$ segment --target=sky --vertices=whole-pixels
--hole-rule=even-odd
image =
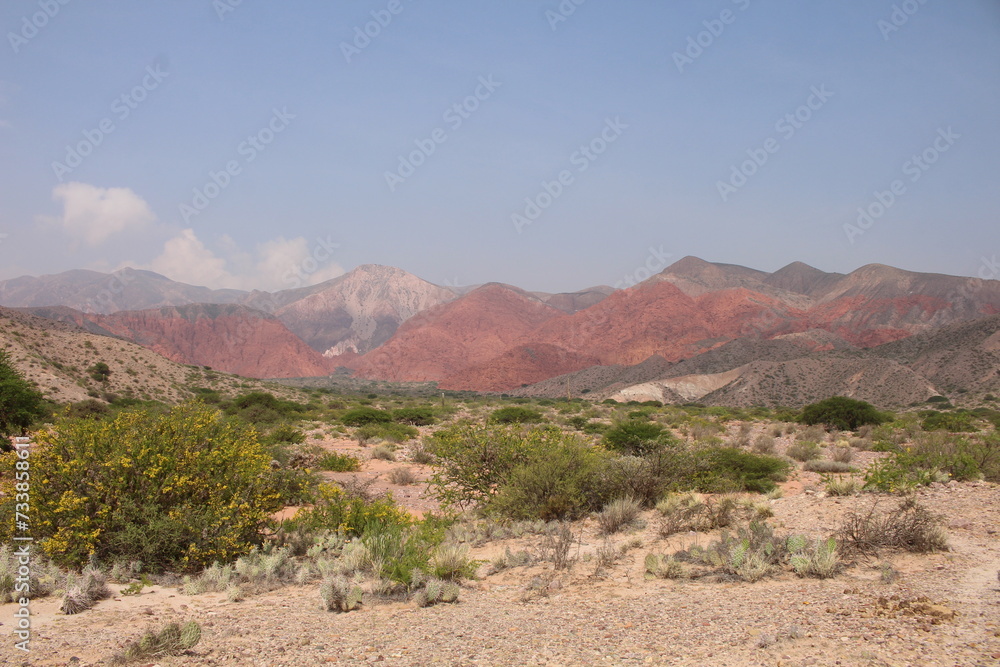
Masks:
[[[636,282],[687,255],[774,271],[795,260],[841,273],[875,262],[917,271],[995,277],[1000,248],[1000,1],[989,0],[844,0],[820,2],[608,0],[360,0],[352,2],[233,0],[4,0],[0,13],[0,279],[86,268],[105,272],[132,265],[192,284],[273,291],[327,280],[364,263],[396,266],[437,284],[469,285],[498,280],[532,290],[563,291]]]

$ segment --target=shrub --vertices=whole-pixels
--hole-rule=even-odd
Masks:
[[[924,417],[921,424],[924,431],[934,431],[941,430],[951,432],[974,432],[978,431],[974,416],[968,413],[953,413],[933,412]]]
[[[395,453],[391,448],[385,445],[379,445],[372,450],[371,457],[375,459],[387,461],[395,461]]]
[[[351,409],[345,412],[340,418],[342,423],[348,426],[363,426],[371,424],[384,423],[392,422],[392,415],[386,411],[364,406]]]
[[[866,470],[864,478],[864,489],[886,493],[905,493],[911,491],[914,487],[927,485],[934,481],[934,476],[931,471],[911,467],[904,463],[906,457],[904,452],[892,457],[883,458],[875,462]]]
[[[849,463],[853,460],[854,452],[852,448],[845,443],[832,449],[831,456],[832,460],[841,463]]]
[[[691,488],[708,493],[743,491],[766,493],[775,488],[775,482],[782,481],[786,478],[789,467],[787,463],[779,458],[754,454],[733,448],[706,448],[693,452],[693,464],[695,469],[689,480]]]
[[[839,476],[827,476],[823,478],[825,485],[826,493],[831,496],[846,496],[858,494],[862,487],[862,482],[855,477],[851,476]]]
[[[529,452],[525,460],[514,467],[507,478],[503,480],[493,496],[483,507],[487,511],[512,519],[527,519],[558,520],[577,517],[602,506],[604,498],[602,471],[605,465],[606,456],[573,436],[549,431],[544,435],[529,436]]]
[[[539,423],[543,421],[543,417],[542,413],[532,409],[519,406],[510,406],[494,411],[489,418],[489,422],[497,424],[524,424]]]
[[[900,550],[921,553],[947,549],[947,538],[943,529],[943,519],[920,505],[912,498],[902,500],[894,510],[879,513],[877,501],[866,510],[851,512],[838,531],[838,538],[847,550],[864,555],[878,555],[882,549]]]
[[[66,592],[60,610],[67,615],[77,614],[90,608],[99,601],[110,597],[111,592],[107,585],[106,575],[97,568],[88,565],[78,578],[72,575],[68,579]]]
[[[396,422],[413,426],[425,426],[434,424],[436,420],[433,409],[428,407],[414,407],[412,408],[401,408],[392,411],[392,419]]]
[[[335,452],[329,452],[318,458],[317,465],[320,469],[333,472],[355,472],[360,470],[361,464],[360,460],[352,456]]]
[[[640,456],[660,449],[674,438],[667,434],[662,426],[654,422],[630,420],[616,424],[605,433],[603,439],[604,445],[610,449],[627,454]]]
[[[13,546],[9,544],[0,545],[0,604],[17,601],[21,597],[32,599],[44,597],[52,593],[63,578],[62,573],[47,559],[40,555],[34,554],[32,558],[27,590],[19,590],[24,587],[17,585],[25,583],[22,579],[19,583],[18,578],[24,575],[18,571],[21,564]]]
[[[801,422],[809,425],[822,424],[842,430],[854,430],[865,424],[877,425],[890,420],[887,416],[881,413],[873,406],[867,402],[840,396],[835,396],[804,407],[799,418]]]
[[[419,480],[410,467],[401,467],[392,469],[388,474],[388,480],[393,484],[405,486],[414,484]]]
[[[431,575],[442,580],[457,581],[464,579],[475,579],[480,562],[469,558],[469,550],[468,546],[445,542],[436,548],[430,562],[429,571]]]
[[[237,415],[246,421],[255,424],[268,424],[290,419],[306,410],[306,406],[291,401],[279,399],[267,392],[251,392],[237,397],[225,406],[226,414]]]
[[[761,454],[773,454],[775,450],[775,439],[773,436],[765,434],[761,434],[754,440],[753,447],[754,451]]]
[[[752,518],[754,508],[749,503],[741,502],[733,495],[725,495],[713,497],[692,493],[678,494],[674,493],[666,496],[655,507],[662,517],[659,527],[659,533],[663,538],[680,532],[693,531],[701,532],[727,527],[739,521]]]
[[[359,427],[355,433],[355,437],[359,443],[363,445],[374,439],[379,439],[397,443],[401,443],[418,436],[419,432],[415,427],[394,423],[378,423]]]
[[[59,565],[81,567],[92,556],[103,562],[140,560],[152,571],[169,565],[182,569],[237,557],[261,541],[260,531],[271,513],[280,507],[268,453],[258,441],[254,431],[223,417],[220,413],[198,403],[178,405],[165,415],[145,409],[129,409],[106,421],[68,420],[38,434],[31,462],[34,532],[42,547]],[[0,481],[0,510],[9,510],[13,517],[14,481],[7,477]]]
[[[815,459],[806,462],[803,467],[803,470],[821,473],[842,473],[853,472],[853,468],[849,464],[835,461]]]
[[[822,449],[817,442],[801,441],[803,442],[797,442],[788,447],[786,454],[791,458],[801,462],[804,462],[816,459],[822,454]]]
[[[148,659],[182,654],[199,643],[201,639],[201,627],[194,621],[190,621],[182,625],[175,623],[166,624],[160,631],[150,631],[144,634],[139,640],[129,643],[121,652],[116,654],[111,660],[111,664],[119,664]]]
[[[410,447],[409,456],[410,461],[417,464],[426,465],[430,464],[434,462],[434,456],[426,447],[423,443],[418,443]]]
[[[281,443],[286,443],[297,444],[305,442],[306,436],[302,431],[288,424],[279,424],[270,431],[262,440],[266,444],[271,445]]]
[[[45,414],[43,395],[33,387],[13,365],[6,350],[0,350],[0,436],[16,433],[28,428]],[[9,445],[6,438],[0,438],[3,449],[7,449]]]
[[[320,592],[324,611],[349,612],[358,608],[363,603],[363,591],[359,586],[351,584],[345,577],[339,575],[326,578],[321,585]]]
[[[606,535],[616,533],[633,524],[641,510],[641,505],[636,499],[629,497],[615,499],[607,504],[597,516],[598,525],[601,533]]]
[[[664,450],[644,456],[619,456],[610,458],[603,466],[602,479],[606,494],[611,497],[631,496],[638,500],[642,506],[652,506],[671,486],[678,469],[676,463],[682,456],[678,453]]]
[[[312,507],[300,509],[295,516],[280,523],[280,529],[287,533],[298,531],[309,533],[328,531],[349,536],[361,536],[374,527],[389,525],[408,527],[414,524],[413,517],[395,504],[391,497],[378,498],[369,500],[358,495],[350,495],[338,486],[322,485],[318,492],[318,498]]]

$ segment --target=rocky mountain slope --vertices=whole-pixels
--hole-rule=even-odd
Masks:
[[[33,314],[72,322],[94,333],[114,336],[137,343],[173,361],[200,366],[253,378],[282,378],[326,375],[335,369],[335,365],[311,348],[289,331],[276,317],[238,305],[198,304],[137,311],[120,311],[107,315],[87,314],[67,309],[30,309]]]
[[[0,307],[0,344],[10,355],[13,365],[49,399],[61,403],[107,397],[111,395],[175,402],[192,397],[194,387],[214,388],[227,395],[264,388],[280,395],[291,393],[287,389],[217,372],[176,363],[145,347],[122,339],[90,332],[72,323],[39,317],[23,311]],[[110,371],[106,381],[96,380],[88,370],[100,362],[106,363]]]

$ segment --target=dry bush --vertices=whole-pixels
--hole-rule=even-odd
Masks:
[[[832,460],[836,462],[847,464],[853,460],[854,452],[852,448],[845,443],[832,449],[831,456]]]
[[[425,444],[422,441],[410,447],[409,454],[409,458],[411,462],[424,465],[432,464],[434,461],[434,456],[427,449]]]
[[[787,448],[786,455],[793,459],[801,462],[805,462],[818,459],[822,452],[822,450],[818,443],[814,441],[798,441]]]
[[[827,430],[817,424],[803,428],[796,436],[797,441],[817,442],[822,442],[826,440],[828,436]]]
[[[754,441],[753,448],[757,453],[769,455],[774,453],[776,444],[773,436],[765,434],[760,434]]]
[[[406,486],[414,484],[418,481],[418,478],[411,468],[407,467],[393,468],[388,474],[388,479],[390,483],[397,485]]]
[[[651,553],[645,557],[644,565],[645,565],[646,578],[682,579],[688,576],[687,569],[685,564],[671,556],[662,556]]]
[[[849,464],[836,461],[814,459],[806,462],[803,467],[803,470],[812,472],[825,473],[845,473],[852,472],[853,468]]]
[[[559,522],[554,529],[546,535],[541,546],[542,560],[552,561],[556,570],[566,569],[572,565],[574,560],[570,555],[570,551],[575,539],[571,529],[567,523]]]
[[[896,508],[887,512],[878,512],[878,502],[873,503],[867,510],[851,512],[838,531],[838,539],[846,551],[865,556],[876,556],[883,550],[901,550],[918,553],[948,550],[947,537],[943,527],[943,519],[920,505],[911,497],[902,500]]]
[[[831,476],[824,478],[826,493],[831,496],[846,496],[855,495],[860,492],[863,486],[863,481],[853,476]]]
[[[395,461],[395,453],[388,445],[377,445],[372,451],[370,458],[388,461]]]
[[[67,583],[67,590],[60,608],[63,613],[70,615],[82,612],[90,608],[99,601],[110,597],[111,592],[107,585],[107,579],[105,574],[95,567],[87,566],[78,578],[72,577]]]
[[[639,501],[631,497],[625,497],[614,500],[607,504],[597,516],[597,520],[601,533],[606,535],[618,532],[633,524],[642,509]]]
[[[169,623],[158,631],[148,631],[138,640],[130,643],[121,652],[114,655],[110,660],[110,664],[124,664],[136,661],[182,654],[200,642],[201,638],[201,629],[199,624],[194,621],[190,621],[182,625],[175,623]]]
[[[703,532],[729,526],[737,521],[749,520],[756,514],[764,514],[757,505],[731,494],[713,497],[692,493],[685,494],[670,494],[658,503],[656,508],[662,516],[658,530],[663,538],[677,533],[689,531]]]

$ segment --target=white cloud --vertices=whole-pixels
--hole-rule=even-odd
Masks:
[[[98,245],[113,235],[126,230],[143,228],[155,220],[155,216],[145,201],[138,195],[128,188],[101,188],[81,182],[72,182],[56,186],[53,190],[53,198],[63,202],[63,214],[54,220],[71,236],[81,238],[92,246]]]
[[[220,243],[222,256],[205,246],[192,229],[185,229],[165,243],[162,253],[145,267],[174,280],[214,288],[257,289],[273,291],[314,284],[342,275],[344,271],[332,258],[330,243],[319,241],[312,243],[301,237],[286,239],[281,237],[258,244],[253,252],[242,251],[230,237],[223,237]]]

